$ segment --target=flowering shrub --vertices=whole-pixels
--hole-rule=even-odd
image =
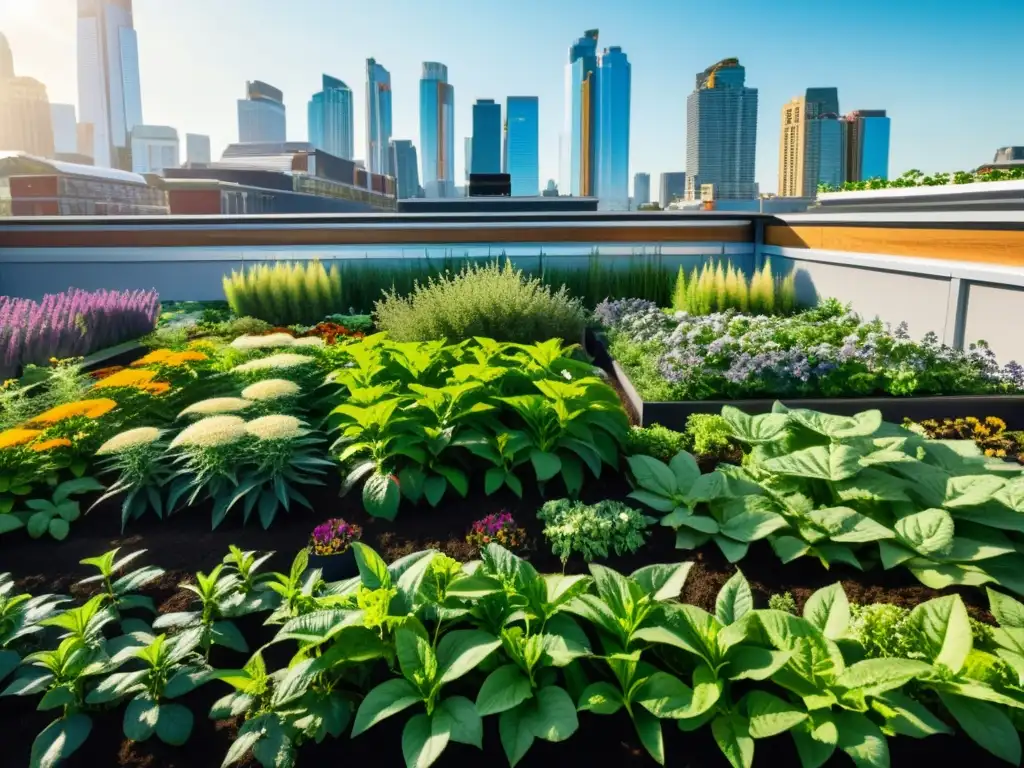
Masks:
[[[1001,418],[989,416],[983,419],[970,416],[965,418],[927,419],[917,423],[905,418],[904,426],[930,439],[949,440],[972,440],[988,457],[1003,458],[1016,456],[1024,464],[1024,452],[1022,446],[1021,433],[1008,431],[1006,423]]]
[[[919,343],[910,339],[905,323],[892,331],[879,320],[866,322],[834,300],[790,317],[751,316],[728,311],[697,318],[686,313],[667,314],[650,302],[629,300],[603,303],[595,311],[595,318],[608,330],[611,354],[624,366],[641,395],[648,401],[797,396],[842,396],[1011,393],[1024,391],[1024,367],[1012,361],[1000,369],[991,350],[981,341],[962,352],[941,344],[932,332]]]
[[[69,403],[52,408],[28,420],[27,426],[51,426],[67,419],[78,416],[82,416],[88,419],[97,419],[117,407],[117,402],[108,398],[95,398]]]
[[[97,350],[143,336],[155,328],[160,306],[156,291],[86,291],[70,289],[63,293],[45,295],[41,302],[0,295],[0,379],[16,376],[21,368],[28,363],[42,364],[52,357],[62,358],[87,355]]]
[[[487,545],[493,542],[513,551],[523,546],[526,540],[526,531],[516,525],[514,518],[510,513],[503,512],[488,515],[482,519],[474,522],[469,533],[466,538],[467,543],[480,550],[485,549]]]
[[[355,524],[351,524],[340,518],[332,518],[314,528],[310,538],[309,549],[311,553],[315,555],[326,556],[342,554],[347,551],[353,542],[361,539],[362,531],[361,527]]]
[[[581,502],[563,499],[546,502],[536,515],[545,523],[544,534],[551,542],[552,552],[565,563],[573,553],[577,553],[588,562],[596,558],[607,558],[612,550],[617,555],[629,554],[637,551],[643,544],[649,527],[656,520],[618,501],[602,501],[592,505],[586,505]]]

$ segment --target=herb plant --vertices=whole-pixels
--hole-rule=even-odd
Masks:
[[[564,565],[573,554],[578,554],[588,562],[596,558],[608,558],[613,551],[616,555],[630,554],[637,551],[644,543],[647,529],[655,520],[620,502],[614,501],[602,501],[592,505],[586,505],[580,502],[563,499],[546,502],[537,513],[538,518],[545,523],[544,534],[551,544],[553,553],[560,557]]]

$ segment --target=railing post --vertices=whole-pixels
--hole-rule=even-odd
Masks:
[[[966,318],[968,286],[969,284],[959,277],[951,277],[949,283],[945,323],[942,339],[943,343],[956,349],[963,349]]]
[[[755,274],[763,268],[764,257],[763,252],[764,236],[765,228],[763,219],[759,217],[753,220],[753,266]]]

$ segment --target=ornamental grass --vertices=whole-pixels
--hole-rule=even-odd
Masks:
[[[252,401],[244,398],[234,397],[218,397],[199,401],[188,406],[178,414],[178,418],[189,416],[205,416],[235,413],[248,409],[253,405]]]
[[[230,415],[219,415],[203,418],[180,432],[170,444],[171,449],[182,447],[209,448],[224,446],[238,442],[246,435],[245,422],[241,417]]]
[[[234,367],[230,372],[235,373],[251,373],[272,370],[285,370],[315,363],[315,359],[308,356],[292,353],[280,353],[263,358],[252,360]]]
[[[267,401],[297,396],[301,392],[301,388],[297,383],[284,379],[269,379],[251,384],[241,391],[241,397],[251,401]]]
[[[309,431],[304,428],[304,422],[293,416],[278,414],[273,414],[258,418],[246,423],[245,428],[246,432],[260,440],[290,440],[305,436]]]
[[[102,444],[96,451],[96,455],[117,455],[128,451],[140,446],[151,444],[162,436],[162,430],[152,427],[140,427],[122,432],[112,437]]]

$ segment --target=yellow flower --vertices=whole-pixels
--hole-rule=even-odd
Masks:
[[[0,432],[0,449],[3,449],[23,445],[33,440],[41,434],[42,430],[18,428],[13,428]]]
[[[183,365],[189,362],[195,362],[204,361],[210,359],[207,355],[201,352],[192,350],[175,353],[165,358],[161,361],[161,365],[171,367],[175,367]]]
[[[162,362],[171,355],[175,354],[173,350],[167,349],[158,349],[150,352],[141,358],[131,363],[131,367],[139,367]]]
[[[72,444],[70,440],[66,438],[54,438],[34,444],[30,447],[33,452],[43,452],[62,447],[71,447]]]
[[[171,386],[165,382],[153,381],[157,373],[151,370],[122,370],[99,381],[93,385],[93,389],[100,388],[132,388],[158,395],[169,390]]]
[[[54,407],[29,420],[26,424],[33,425],[52,425],[76,416],[84,416],[90,419],[99,418],[117,407],[117,403],[109,398],[98,398],[78,401]]]

